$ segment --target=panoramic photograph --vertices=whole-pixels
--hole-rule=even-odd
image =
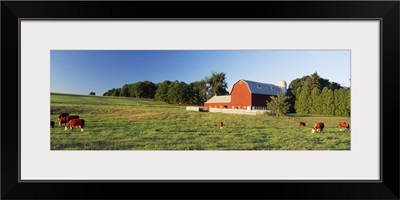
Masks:
[[[154,150],[158,151],[241,150],[256,150],[260,151],[287,150],[351,150],[351,81],[350,50],[50,50],[50,150]]]

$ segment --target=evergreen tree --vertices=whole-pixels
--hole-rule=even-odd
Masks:
[[[306,80],[306,84],[307,83],[309,88],[311,91],[315,88],[317,88],[320,92],[321,90],[321,83],[319,82],[321,78],[320,77],[317,72],[314,72],[314,73],[310,75],[310,77]]]
[[[341,88],[343,97],[343,109],[342,107],[343,111],[343,115],[341,116],[344,116],[349,117],[350,115],[349,95],[350,93],[349,94],[350,89],[345,88]]]
[[[328,89],[324,100],[324,104],[326,105],[326,113],[323,114],[333,116],[335,115],[335,109],[334,94],[332,90]]]
[[[310,114],[321,114],[319,113],[319,109],[321,106],[319,97],[320,95],[320,89],[316,88],[318,87],[313,87],[315,88],[311,91],[310,102],[309,100],[310,110]]]
[[[347,98],[347,103],[346,108],[348,116],[352,115],[351,114],[351,90],[349,89],[346,90],[347,96],[346,94]]]
[[[296,106],[296,103],[299,98],[300,92],[302,91],[302,87],[306,84],[307,84],[310,90],[310,94],[311,94],[311,92],[314,88],[318,88],[321,94],[322,93],[322,89],[326,87],[329,89],[334,90],[338,89],[343,88],[340,84],[333,82],[331,82],[327,79],[325,79],[319,76],[317,72],[314,72],[314,73],[310,75],[304,76],[301,78],[294,79],[289,85],[288,90],[292,89],[292,93],[291,98],[294,100],[291,107],[295,109],[296,113],[298,110],[299,106]],[[316,110],[321,110],[324,108],[315,108],[312,112]],[[310,101],[316,100],[312,98]],[[321,98],[319,98],[319,101],[321,101]],[[314,103],[310,105],[314,105]]]
[[[322,91],[321,92],[319,100],[321,104],[321,114],[323,115],[327,115],[328,111],[328,106],[326,100],[328,97],[328,91],[329,91],[328,87],[324,87]]]
[[[288,99],[287,100],[288,103],[290,104],[288,112],[291,113],[295,113],[296,111],[294,106],[295,104],[296,97],[292,89],[289,88],[287,91],[286,95]]]
[[[267,100],[267,105],[272,112],[277,116],[285,115],[289,109],[290,105],[287,101],[288,99],[287,95],[286,97],[282,92],[279,92],[277,96],[278,97],[271,97],[271,101],[269,103]]]
[[[323,115],[324,111],[323,95],[322,92],[323,94],[323,89],[318,96],[315,103],[316,104],[315,109],[315,110],[316,113],[314,114]]]
[[[299,78],[292,80],[290,84],[289,83],[288,91],[290,88],[293,92],[294,96],[298,96],[299,95],[298,91],[301,91],[298,89],[302,89],[301,88],[306,81],[309,77],[310,76],[304,76],[301,78]]]
[[[296,112],[300,114],[306,114],[310,113],[310,90],[308,86],[308,84],[304,84],[301,89],[299,94],[296,98],[295,105]]]
[[[349,116],[348,107],[348,93],[346,89],[342,88],[334,91],[335,99],[335,115],[338,116]]]

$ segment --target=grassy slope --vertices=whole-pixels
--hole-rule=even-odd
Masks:
[[[82,133],[80,129],[64,131],[64,127],[60,127],[57,123],[55,128],[51,128],[51,150],[57,150],[333,150],[350,150],[350,132],[339,132],[338,121],[350,121],[348,117],[335,117],[300,115],[291,115],[287,117],[255,116],[186,111],[184,106],[170,105],[150,100],[114,97],[56,94],[51,94],[51,118],[58,123],[57,117],[59,112],[68,112],[72,115],[78,115],[85,120],[85,129]],[[325,123],[325,134],[311,133],[311,127],[304,128],[298,127],[297,121],[305,121],[308,127],[316,122],[321,121]],[[218,125],[219,121],[223,121],[225,125],[223,129],[219,129]]]

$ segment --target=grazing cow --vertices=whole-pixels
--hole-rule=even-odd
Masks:
[[[299,126],[304,127],[305,129],[306,126],[305,122],[299,122]]]
[[[70,120],[75,119],[79,119],[79,116],[75,115],[71,115],[71,116],[62,117],[59,123],[60,127],[62,124],[67,124]]]
[[[59,121],[60,120],[64,117],[69,116],[69,113],[60,113],[58,117]]]
[[[75,127],[80,128],[81,128],[82,133],[83,132],[84,124],[85,124],[85,120],[83,119],[72,119],[72,121],[71,119],[65,127],[65,130],[71,129],[72,131]]]
[[[314,128],[312,128],[312,133],[318,132],[322,133],[324,128],[324,123],[320,122],[319,122],[315,124]]]
[[[220,129],[222,129],[223,125],[223,124],[222,120],[219,124]]]
[[[51,128],[54,128],[54,121],[51,120],[50,123]]]
[[[342,130],[348,131],[350,129],[350,125],[348,123],[344,122],[339,122],[339,127],[340,131],[344,131]]]

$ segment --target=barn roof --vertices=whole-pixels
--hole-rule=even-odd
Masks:
[[[272,95],[277,96],[278,92],[283,91],[278,86],[271,84],[257,82],[253,81],[245,80],[242,79],[238,81],[243,81],[247,83],[248,86],[251,93],[255,94]]]
[[[208,100],[207,103],[230,103],[231,101],[231,96],[229,95],[224,95],[220,96],[215,96]]]

